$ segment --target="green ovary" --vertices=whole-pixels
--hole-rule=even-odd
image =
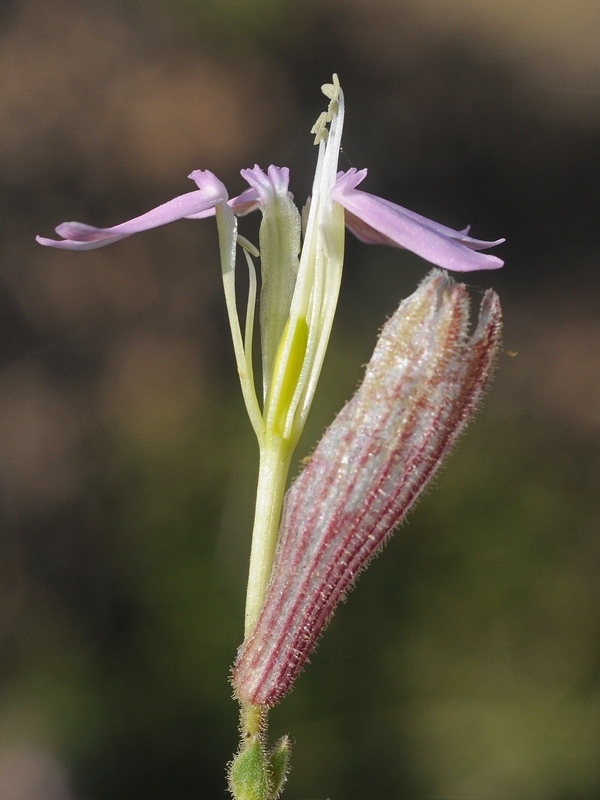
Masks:
[[[271,387],[276,393],[269,391],[265,408],[265,415],[268,431],[278,436],[282,436],[285,426],[286,418],[296,389],[304,361],[308,338],[308,326],[305,318],[297,317],[294,321],[294,328],[291,334],[291,343],[286,347],[289,337],[290,319],[286,323],[277,352],[273,372],[273,382]],[[283,354],[287,350],[285,363],[282,363]]]

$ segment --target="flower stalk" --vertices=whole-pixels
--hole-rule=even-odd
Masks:
[[[270,436],[267,444],[260,448],[259,469],[247,589],[245,615],[244,637],[248,636],[256,624],[263,602],[271,571],[277,540],[281,511],[290,461],[292,453],[288,443],[280,436]]]

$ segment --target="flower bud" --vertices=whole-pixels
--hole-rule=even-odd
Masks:
[[[241,646],[233,673],[233,682],[237,696],[243,703],[270,707],[289,691],[336,607],[424,489],[471,416],[487,384],[500,335],[501,313],[498,296],[490,290],[485,293],[476,330],[469,333],[469,297],[465,286],[455,282],[445,273],[435,269],[400,307],[383,328],[361,386],[331,424],[304,469],[287,492],[280,527],[277,551],[265,600],[256,625]]]

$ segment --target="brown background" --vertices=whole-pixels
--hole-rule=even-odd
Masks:
[[[290,731],[296,741],[288,797],[588,800],[600,792],[599,467],[600,413],[599,217],[600,155],[600,18],[595,0],[562,3],[551,0],[293,0],[12,1],[0,9],[0,800],[180,800],[224,797],[224,766],[236,745],[236,713],[226,678],[240,635],[257,453],[236,385],[212,223],[184,221],[88,254],[50,251],[33,242],[65,219],[112,225],[192,188],[185,176],[194,168],[213,169],[235,194],[244,187],[238,169],[256,164],[290,165],[295,198],[305,201],[316,155],[308,132],[323,104],[318,87],[337,70],[347,95],[347,118],[341,166],[369,167],[368,190],[482,238],[506,237],[504,271],[467,276],[476,297],[488,285],[499,291],[505,311],[505,347],[486,406],[429,493],[338,614],[293,694],[273,713],[273,735]],[[343,288],[332,344],[299,458],[306,454],[358,381],[380,325],[428,269],[411,253],[363,246],[349,238]],[[256,220],[241,230],[256,241]]]

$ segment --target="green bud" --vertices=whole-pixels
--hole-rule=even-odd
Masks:
[[[291,744],[287,735],[277,741],[269,756],[270,766],[270,791],[269,800],[275,800],[281,792],[286,779],[289,767],[289,763]]]
[[[244,742],[230,766],[228,779],[230,792],[235,800],[270,800],[268,769],[260,739],[258,735],[253,735],[248,741]]]

